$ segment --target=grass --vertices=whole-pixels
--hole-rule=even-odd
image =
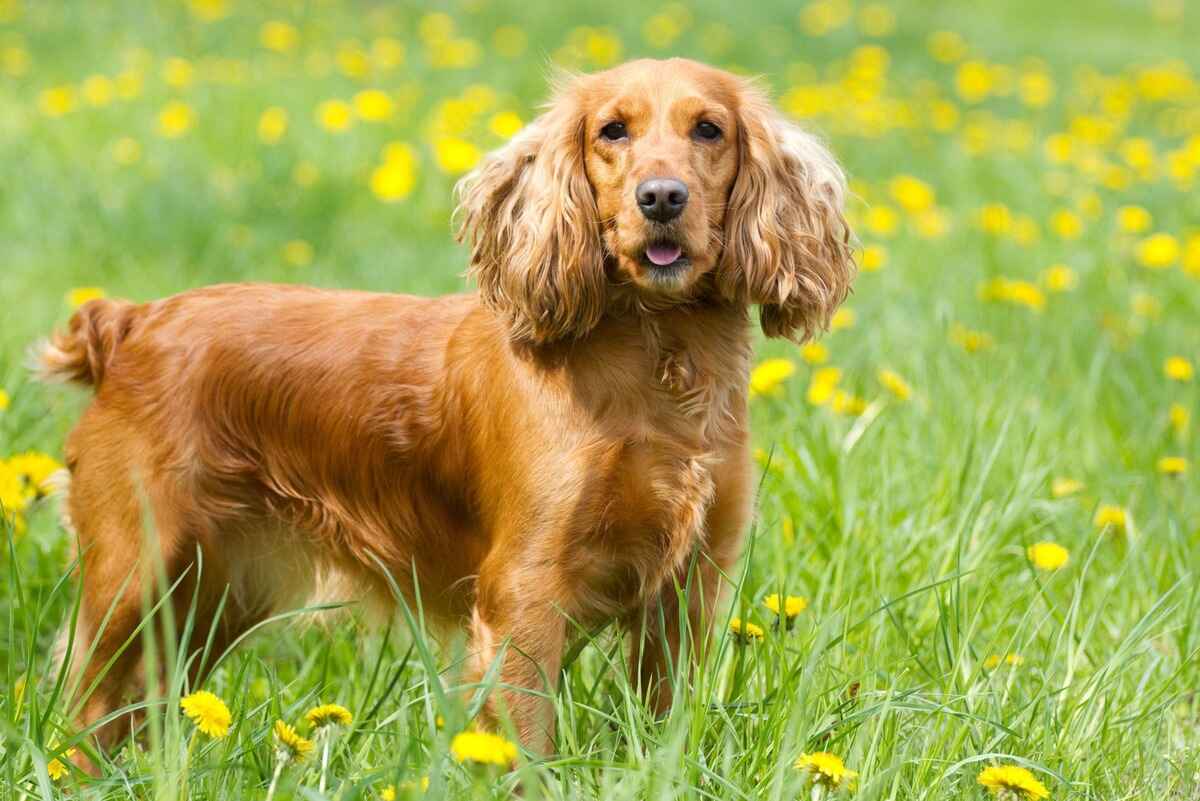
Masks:
[[[1169,379],[1163,365],[1173,355],[1200,362],[1200,195],[1185,168],[1200,169],[1196,42],[1200,15],[1168,0],[1087,4],[890,2],[894,29],[868,37],[861,3],[842,21],[839,3],[697,4],[690,14],[623,1],[580,8],[509,2],[447,4],[451,46],[416,3],[229,3],[218,20],[201,18],[222,3],[0,3],[0,385],[11,401],[0,414],[0,460],[31,450],[57,456],[84,399],[33,384],[23,365],[25,348],[69,316],[68,291],[83,286],[142,301],[217,280],[268,280],[427,294],[460,289],[464,255],[449,236],[453,174],[437,164],[447,135],[486,150],[504,141],[487,123],[500,110],[529,120],[542,96],[547,58],[587,68],[610,56],[682,54],[764,75],[784,104],[829,139],[855,183],[854,229],[885,266],[861,274],[849,305],[855,320],[823,338],[844,394],[821,406],[807,400],[815,370],[791,344],[761,342],[760,357],[790,359],[797,372],[752,403],[753,428],[763,458],[758,520],[731,586],[732,614],[764,626],[764,639],[744,646],[722,630],[667,720],[653,720],[629,688],[614,633],[582,634],[558,695],[559,755],[506,772],[458,766],[447,750],[471,716],[455,691],[462,641],[431,637],[414,607],[377,632],[334,610],[316,611],[321,626],[276,620],[225,659],[204,686],[230,704],[233,730],[223,739],[198,738],[177,709],[185,672],[169,638],[156,644],[168,680],[148,699],[146,736],[104,759],[101,779],[48,777],[47,761],[80,744],[48,653],[75,604],[67,544],[51,499],[27,503],[19,533],[6,523],[0,599],[0,790],[5,797],[190,798],[264,797],[275,768],[270,727],[324,701],[345,704],[355,721],[331,746],[326,797],[379,799],[383,787],[430,778],[425,798],[504,798],[520,785],[528,798],[797,799],[811,790],[792,763],[801,752],[832,751],[860,774],[852,795],[865,799],[980,799],[977,774],[991,763],[1027,766],[1058,799],[1190,799],[1200,794],[1200,499],[1195,486],[1197,382]],[[319,103],[370,87],[388,90],[396,106],[389,118],[333,134],[313,118]],[[988,96],[972,103],[957,87],[962,61],[931,58],[927,42],[934,31],[958,31],[989,77]],[[396,202],[384,203],[369,188],[384,145],[400,140],[413,148],[412,188]],[[947,230],[933,233],[889,191],[897,174],[915,176],[932,189]],[[94,108],[78,96],[88,75],[138,77],[136,95]],[[284,770],[275,797],[318,798],[320,758]],[[774,629],[760,599],[773,591],[808,598],[793,630]],[[261,24],[274,18],[296,26],[298,46],[278,54],[259,44]],[[160,113],[172,99],[188,104],[195,123],[176,139],[160,135]],[[1160,270],[1144,267],[1143,242],[1164,233],[1183,249]],[[1053,540],[1071,552],[1061,570],[1037,570],[1026,546]],[[287,110],[288,130],[274,145],[259,141],[259,115],[270,105]],[[1049,75],[1056,92],[1045,107],[1021,102],[1022,75]],[[460,36],[478,43],[477,60],[459,69],[433,67]],[[74,109],[48,115],[45,88],[73,86]],[[466,125],[447,123],[446,98],[476,97]],[[1144,230],[1121,230],[1120,206],[1144,207],[1152,220]],[[903,400],[879,383],[878,370],[895,370],[912,389]],[[1093,525],[1101,504],[1124,509],[1125,527]],[[1073,153],[1059,162],[1050,153],[1059,132],[1072,131]],[[997,278],[1026,282],[1010,302],[994,298]],[[403,63],[386,69],[385,35],[404,47]],[[1159,459],[1184,456],[1192,471],[1164,476]],[[493,34],[509,23],[526,38],[516,50]],[[1064,477],[1084,485],[1058,498],[1051,485]],[[1138,158],[1136,136],[1153,144],[1151,167]],[[1079,221],[1077,236],[1059,226],[1063,209]],[[1057,263],[1071,270],[1059,285],[1044,270]],[[1171,61],[1172,79],[1142,70]]]

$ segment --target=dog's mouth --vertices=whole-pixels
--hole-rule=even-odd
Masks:
[[[674,270],[686,266],[690,263],[679,244],[670,240],[659,240],[648,245],[643,254],[643,262],[649,267],[656,270]]]

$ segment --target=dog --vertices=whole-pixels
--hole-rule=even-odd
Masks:
[[[101,748],[116,741],[120,727],[103,723],[144,680],[138,631],[148,595],[174,586],[167,608],[182,618],[192,605],[211,653],[220,653],[276,610],[332,594],[385,604],[418,596],[431,619],[466,625],[471,678],[478,682],[496,662],[501,685],[480,711],[483,726],[508,716],[525,747],[546,754],[554,745],[553,695],[570,626],[620,621],[630,633],[630,675],[656,713],[671,705],[670,663],[695,659],[751,520],[754,492],[747,409],[754,304],[764,334],[801,341],[823,328],[849,291],[855,272],[843,173],[824,145],[778,113],[754,82],[691,60],[636,60],[604,72],[561,78],[544,112],[459,183],[457,220],[478,292],[436,298],[252,284],[209,286],[143,305],[101,298],[87,303],[39,351],[43,377],[92,387],[94,396],[64,446],[70,486],[65,508],[79,547],[82,599],[74,631],[75,685],[88,691],[76,724],[95,728]]]

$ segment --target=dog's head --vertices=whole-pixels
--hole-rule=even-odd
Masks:
[[[460,236],[471,239],[471,267],[485,303],[505,317],[516,340],[538,343],[583,336],[603,317],[615,284],[634,290],[645,308],[699,300],[708,292],[730,302],[760,305],[762,329],[770,336],[803,338],[822,327],[847,294],[854,271],[849,231],[843,215],[845,184],[841,170],[822,144],[776,112],[762,92],[743,78],[689,60],[634,61],[608,71],[563,80],[546,111],[459,184]]]

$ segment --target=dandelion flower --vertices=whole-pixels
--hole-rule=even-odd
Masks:
[[[881,369],[878,373],[878,378],[880,382],[893,396],[899,400],[906,400],[910,398],[912,394],[911,386],[897,373],[888,369]]]
[[[266,48],[279,53],[288,53],[298,45],[299,35],[295,27],[284,21],[275,20],[266,22],[260,30],[260,42]]]
[[[1003,656],[994,654],[988,657],[984,662],[985,669],[994,670],[1003,664],[1012,667],[1020,667],[1025,661],[1024,657],[1019,654],[1010,653]]]
[[[1140,233],[1148,229],[1152,223],[1151,213],[1142,207],[1134,205],[1126,205],[1117,209],[1116,221],[1120,229],[1129,233]]]
[[[864,413],[868,407],[867,400],[840,389],[837,389],[834,393],[830,406],[835,413],[851,417],[857,417]]]
[[[394,111],[395,105],[392,99],[386,92],[376,89],[366,89],[355,94],[353,98],[353,104],[356,112],[360,118],[366,121],[382,121],[391,117]]]
[[[83,305],[92,300],[99,299],[105,297],[105,291],[99,287],[78,287],[69,291],[66,297],[67,303],[72,308],[78,308]]]
[[[1093,522],[1096,527],[1102,529],[1110,527],[1121,531],[1126,525],[1126,515],[1125,510],[1121,507],[1113,505],[1102,505],[1097,508]]]
[[[1187,358],[1180,356],[1173,356],[1164,361],[1164,373],[1169,379],[1181,382],[1187,382],[1191,381],[1194,375],[1194,369],[1192,364]]]
[[[11,457],[8,461],[8,467],[24,480],[28,492],[37,499],[51,493],[52,487],[52,477],[63,467],[58,461],[44,453],[34,452],[26,452]]]
[[[349,726],[353,719],[352,715],[349,710],[339,704],[323,704],[312,708],[304,715],[307,721],[314,729],[321,730],[329,726]]]
[[[482,157],[482,152],[472,143],[460,138],[447,136],[438,138],[434,143],[435,159],[440,169],[448,174],[455,175],[468,172],[477,164]]]
[[[1051,488],[1051,492],[1054,498],[1062,498],[1077,494],[1082,491],[1085,487],[1084,483],[1075,479],[1067,477],[1057,477],[1052,481]]]
[[[402,142],[395,142],[386,147],[384,162],[372,172],[370,179],[370,188],[378,199],[385,202],[395,202],[403,199],[411,193],[415,185],[416,177],[416,154],[412,147]]]
[[[273,730],[276,743],[276,751],[282,761],[303,760],[310,754],[314,746],[312,741],[298,734],[293,727],[281,720],[277,720],[274,725]]]
[[[1028,770],[1020,766],[1004,765],[985,768],[977,777],[978,783],[986,788],[994,796],[1003,801],[1038,801],[1049,797],[1049,790]]]
[[[808,604],[806,598],[795,596],[786,596],[782,597],[778,594],[770,594],[763,599],[763,605],[785,622],[787,629],[791,629],[797,616],[807,608]]]
[[[856,321],[856,315],[853,309],[846,307],[842,307],[835,312],[830,321],[830,329],[833,331],[848,329],[853,327]]]
[[[773,395],[780,396],[782,384],[795,372],[795,365],[791,360],[780,358],[774,358],[765,360],[753,369],[750,378],[750,392],[752,396]]]
[[[800,348],[800,353],[801,357],[807,364],[814,365],[821,365],[826,363],[829,358],[829,350],[824,344],[817,342],[808,342]]]
[[[1027,558],[1038,569],[1048,571],[1056,570],[1066,565],[1069,559],[1069,551],[1061,545],[1051,542],[1040,542],[1027,547]]]
[[[509,139],[519,132],[523,126],[523,122],[518,114],[511,111],[503,111],[497,113],[490,118],[488,124],[489,130],[498,137],[504,139]]]
[[[748,621],[735,617],[730,620],[729,625],[729,630],[740,643],[747,644],[754,641],[759,641],[763,639],[765,632],[761,627]]]
[[[158,117],[159,131],[162,136],[173,139],[186,135],[195,123],[195,113],[189,105],[180,101],[172,101],[163,108]]]
[[[258,138],[265,144],[275,144],[285,135],[288,125],[288,116],[285,109],[278,107],[269,107],[260,114],[258,125]]]
[[[318,106],[316,114],[318,123],[326,130],[333,133],[342,133],[352,126],[354,118],[351,106],[343,101],[339,100],[328,100],[323,102]]]
[[[863,270],[869,272],[877,271],[886,266],[887,260],[887,250],[881,246],[875,245],[864,247],[860,263]]]
[[[820,406],[828,404],[833,398],[841,377],[841,369],[834,367],[822,367],[813,372],[806,396],[809,403],[813,405]]]
[[[954,323],[951,327],[949,334],[949,338],[951,342],[961,347],[968,353],[975,353],[989,349],[994,346],[994,338],[987,332],[973,331],[958,323]]]
[[[65,763],[57,757],[49,761],[46,767],[47,773],[50,779],[55,782],[61,781],[69,772]],[[63,756],[69,759],[76,753],[76,749],[72,747],[65,751]]]
[[[934,191],[927,183],[910,175],[898,175],[889,182],[889,191],[891,195],[900,206],[910,213],[918,213],[928,210],[934,205],[935,199]]]
[[[1168,417],[1171,427],[1177,436],[1182,437],[1186,435],[1190,426],[1190,410],[1182,403],[1175,402],[1169,408],[1168,413]]]
[[[510,766],[517,758],[517,746],[502,736],[481,732],[461,732],[453,738],[450,748],[452,756],[460,763],[469,762],[485,765]]]
[[[1045,270],[1041,276],[1042,283],[1050,292],[1065,292],[1073,290],[1078,284],[1077,274],[1068,266],[1061,264],[1055,264]]]
[[[1163,457],[1158,460],[1157,467],[1158,471],[1164,475],[1171,476],[1176,476],[1184,474],[1188,468],[1188,462],[1187,458],[1175,456],[1176,457]]]
[[[10,397],[8,393],[0,388],[0,411],[4,411],[8,409],[10,405]]]
[[[223,701],[213,693],[203,690],[191,693],[180,700],[180,706],[185,715],[193,721],[199,731],[213,738],[223,738],[228,734],[231,723],[231,713]]]
[[[1174,236],[1164,233],[1157,233],[1142,240],[1137,247],[1136,256],[1139,263],[1143,266],[1150,269],[1164,269],[1172,266],[1179,258],[1181,254],[1181,248],[1178,241]]]
[[[815,783],[834,789],[851,784],[857,776],[857,772],[847,768],[841,758],[831,753],[825,752],[804,753],[793,762],[796,769],[807,772]]]

